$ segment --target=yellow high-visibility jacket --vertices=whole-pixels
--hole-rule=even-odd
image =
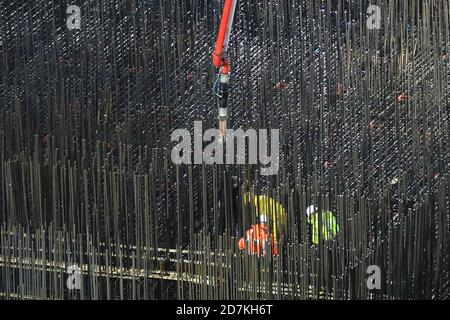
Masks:
[[[284,207],[276,200],[265,195],[256,195],[249,192],[244,194],[244,203],[253,205],[255,209],[257,220],[270,220],[270,228],[273,234],[275,241],[277,241],[277,238],[280,234],[285,225],[286,219],[286,213]]]
[[[319,213],[315,212],[308,217],[308,221],[312,226],[312,240],[313,244],[318,244],[320,239],[326,241],[331,239],[335,237],[339,232],[340,228],[332,212],[330,211],[322,211],[321,221],[319,221]],[[319,231],[321,228],[321,235],[319,238]]]

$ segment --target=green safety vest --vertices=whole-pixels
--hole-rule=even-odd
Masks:
[[[318,244],[320,239],[327,241],[333,238],[339,231],[339,226],[332,212],[330,211],[322,211],[321,221],[319,221],[319,213],[313,213],[308,219],[308,223],[312,224],[312,240],[313,244]],[[319,230],[322,230],[320,237],[319,236]],[[322,227],[320,228],[319,223]]]

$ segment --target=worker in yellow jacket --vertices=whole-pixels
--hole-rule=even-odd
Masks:
[[[284,207],[276,200],[265,195],[258,195],[248,192],[244,194],[244,204],[248,204],[254,207],[256,213],[257,223],[251,226],[245,233],[238,243],[240,250],[246,250],[250,254],[264,255],[267,249],[267,245],[269,242],[272,246],[272,254],[277,255],[278,253],[277,242],[283,232],[286,220],[286,215]]]

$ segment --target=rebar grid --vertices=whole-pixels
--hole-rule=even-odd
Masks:
[[[216,126],[216,105],[211,89],[215,76],[210,57],[220,16],[221,1],[201,0],[81,0],[81,31],[66,28],[66,9],[72,2],[37,1],[0,1],[0,283],[1,299],[376,299],[449,299],[450,155],[449,0],[301,0],[240,0],[229,52],[232,67],[231,128],[281,129],[280,170],[276,176],[261,177],[259,165],[174,165],[170,159],[171,134],[177,127],[192,130],[195,119],[203,121],[204,129]],[[278,256],[251,257],[237,249],[238,233],[232,210],[231,177],[236,177],[242,189],[236,200],[242,205],[242,192],[249,189],[278,199],[287,211],[288,219]],[[313,246],[309,241],[305,209],[311,203],[334,212],[342,229],[334,240]],[[70,290],[66,288],[67,265],[78,264],[83,270],[82,290]],[[366,287],[367,266],[379,265],[383,276],[383,289],[371,291]],[[381,30],[367,28],[368,5],[379,5],[382,15]],[[250,208],[240,205],[239,214],[246,217]]]

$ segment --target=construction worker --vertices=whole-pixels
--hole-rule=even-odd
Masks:
[[[311,204],[306,210],[307,216],[307,222],[311,225],[312,237],[312,243],[316,245],[319,244],[320,240],[327,241],[333,239],[339,232],[340,228],[333,213],[331,211],[325,210],[321,212],[321,217],[319,218],[318,208]]]
[[[244,195],[244,204],[252,206],[256,214],[256,224],[251,225],[244,233],[243,237],[238,242],[239,249],[250,254],[265,255],[268,251],[269,244],[271,246],[273,255],[278,255],[278,250],[279,242],[285,226],[286,220],[286,212],[282,204],[277,200],[265,195],[257,195],[247,191]],[[323,211],[320,219],[318,208],[312,205],[306,209],[308,223],[311,227],[311,240],[312,244],[316,245],[323,241],[327,241],[332,239],[339,233],[340,228],[332,211]]]
[[[274,256],[278,254],[277,244],[274,236],[270,233],[267,224],[262,223],[250,226],[252,227],[246,231],[244,236],[239,240],[238,245],[240,250],[242,251],[246,250],[246,252],[252,255],[257,254],[258,256],[265,255],[269,249],[268,248],[269,244],[273,245],[272,246],[272,252]]]
[[[252,225],[244,234],[244,235],[238,242],[239,249],[243,251],[245,250],[250,254],[265,255],[268,250],[268,246],[271,244],[273,256],[278,254],[277,242],[285,225],[286,215],[283,206],[276,200],[265,195],[256,195],[250,192],[248,192],[244,194],[244,204],[252,206],[256,214],[257,224]]]

